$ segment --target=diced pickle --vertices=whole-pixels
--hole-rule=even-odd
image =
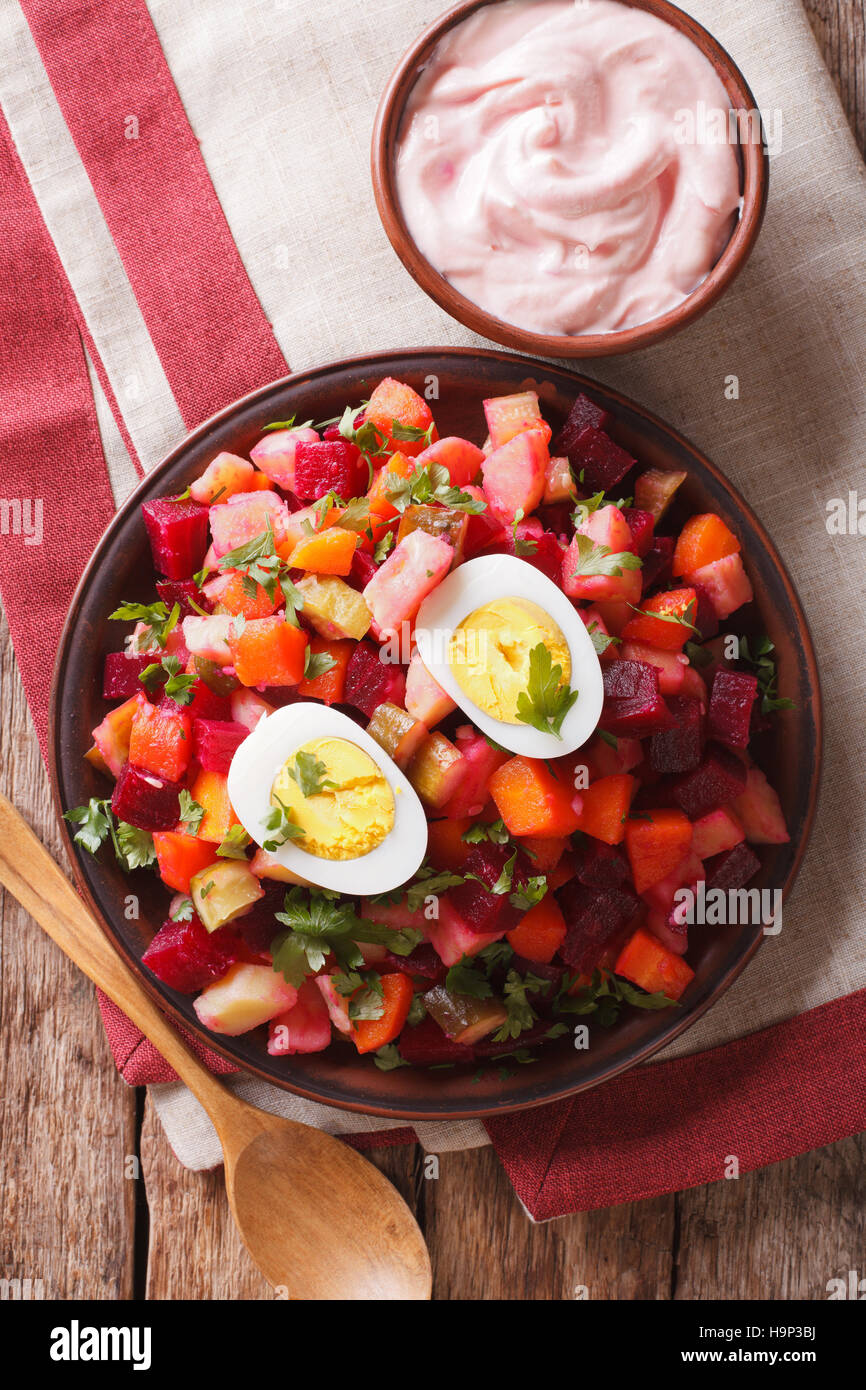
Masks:
[[[367,727],[367,731],[401,769],[406,767],[427,735],[427,728],[405,710],[386,700],[377,707]]]
[[[465,538],[468,525],[468,514],[462,509],[422,504],[415,504],[407,507],[401,518],[397,535],[398,544],[411,532],[419,529],[438,537],[442,537],[450,543],[455,553],[452,568],[462,561]]]
[[[218,696],[227,697],[240,687],[240,683],[236,676],[226,671],[211,659],[200,656],[194,656],[193,661],[195,673],[210,690]]]
[[[216,862],[193,876],[190,881],[190,889],[195,909],[201,921],[208,931],[212,932],[238,917],[245,915],[265,893],[246,861],[226,859]]]
[[[482,999],[450,992],[443,986],[436,986],[423,995],[423,1001],[430,1015],[451,1041],[471,1045],[492,1032],[507,1021],[507,1012],[502,1002],[495,998]]]
[[[425,804],[437,810],[445,805],[456,791],[466,767],[464,758],[455,746],[443,735],[437,732],[428,735],[421,743],[407,769],[407,776],[414,789]]]
[[[323,638],[334,640],[345,638],[360,640],[368,631],[371,620],[370,610],[363,596],[338,577],[310,574],[298,582],[297,587],[303,598],[303,615]]]

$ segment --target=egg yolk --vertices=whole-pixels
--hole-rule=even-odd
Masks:
[[[395,802],[391,788],[379,767],[369,755],[350,741],[334,737],[311,740],[296,750],[278,773],[272,788],[272,804],[281,803],[289,817],[304,833],[291,842],[318,858],[333,860],[354,859],[367,854],[380,845],[393,828],[395,821]]]
[[[467,616],[454,631],[450,640],[448,658],[454,677],[464,694],[489,716],[505,723],[518,724],[517,705],[519,693],[528,689],[531,651],[541,643],[549,650],[553,664],[562,666],[562,683],[569,684],[571,676],[570,650],[561,629],[541,607],[524,598],[506,597],[484,605]]]

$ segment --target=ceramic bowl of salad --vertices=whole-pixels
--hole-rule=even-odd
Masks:
[[[651,1055],[705,1012],[754,955],[801,863],[814,813],[820,768],[821,708],[814,653],[799,600],[768,535],[729,481],[678,434],[622,396],[568,371],[497,351],[431,349],[345,361],[265,386],[199,427],[132,494],[101,540],[77,591],[56,660],[51,740],[54,786],[79,886],[117,948],[173,1018],[239,1067],[314,1100],[395,1117],[482,1115],[543,1103],[598,1084]]]
[[[425,292],[457,320],[488,339],[537,355],[579,359],[623,353],[650,345],[694,321],[720,298],[746,263],[760,232],[768,195],[769,162],[762,118],[745,77],[719,42],[694,19],[666,0],[468,0],[439,17],[404,54],[381,97],[372,138],[371,167],[374,195],[385,232],[405,267]]]

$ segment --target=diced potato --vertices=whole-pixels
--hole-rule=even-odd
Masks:
[[[330,641],[345,638],[360,640],[368,632],[371,621],[371,612],[363,596],[338,577],[323,575],[309,575],[299,581],[297,587],[303,598],[303,613],[317,632]]]
[[[214,1032],[230,1036],[236,1036],[257,1027],[291,1008],[297,999],[297,990],[269,965],[235,963],[222,978],[207,986],[192,1004],[201,1023]]]
[[[238,917],[245,915],[264,894],[264,890],[245,860],[221,859],[193,876],[190,882],[190,891],[197,914],[208,931],[212,932]]]

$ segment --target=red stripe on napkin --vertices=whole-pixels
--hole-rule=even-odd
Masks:
[[[114,509],[83,348],[60,264],[6,124],[0,114],[0,372],[3,400],[0,427],[3,511],[0,521],[0,588],[19,666],[43,752],[46,747],[48,702],[54,655],[76,583]],[[40,509],[42,536],[40,544],[30,543],[37,538]]]
[[[569,1100],[516,1116],[488,1119],[485,1125],[521,1201],[536,1220],[626,1203],[725,1179],[725,1168],[733,1155],[742,1174],[866,1130],[866,990],[821,1005],[785,1022],[697,1055],[635,1069],[600,1087]]]
[[[24,0],[22,7],[66,121],[93,186],[185,423],[190,428],[247,392],[285,374],[286,363],[247,276],[169,70],[144,0],[127,0],[120,6],[89,0],[61,7],[52,0]]]

